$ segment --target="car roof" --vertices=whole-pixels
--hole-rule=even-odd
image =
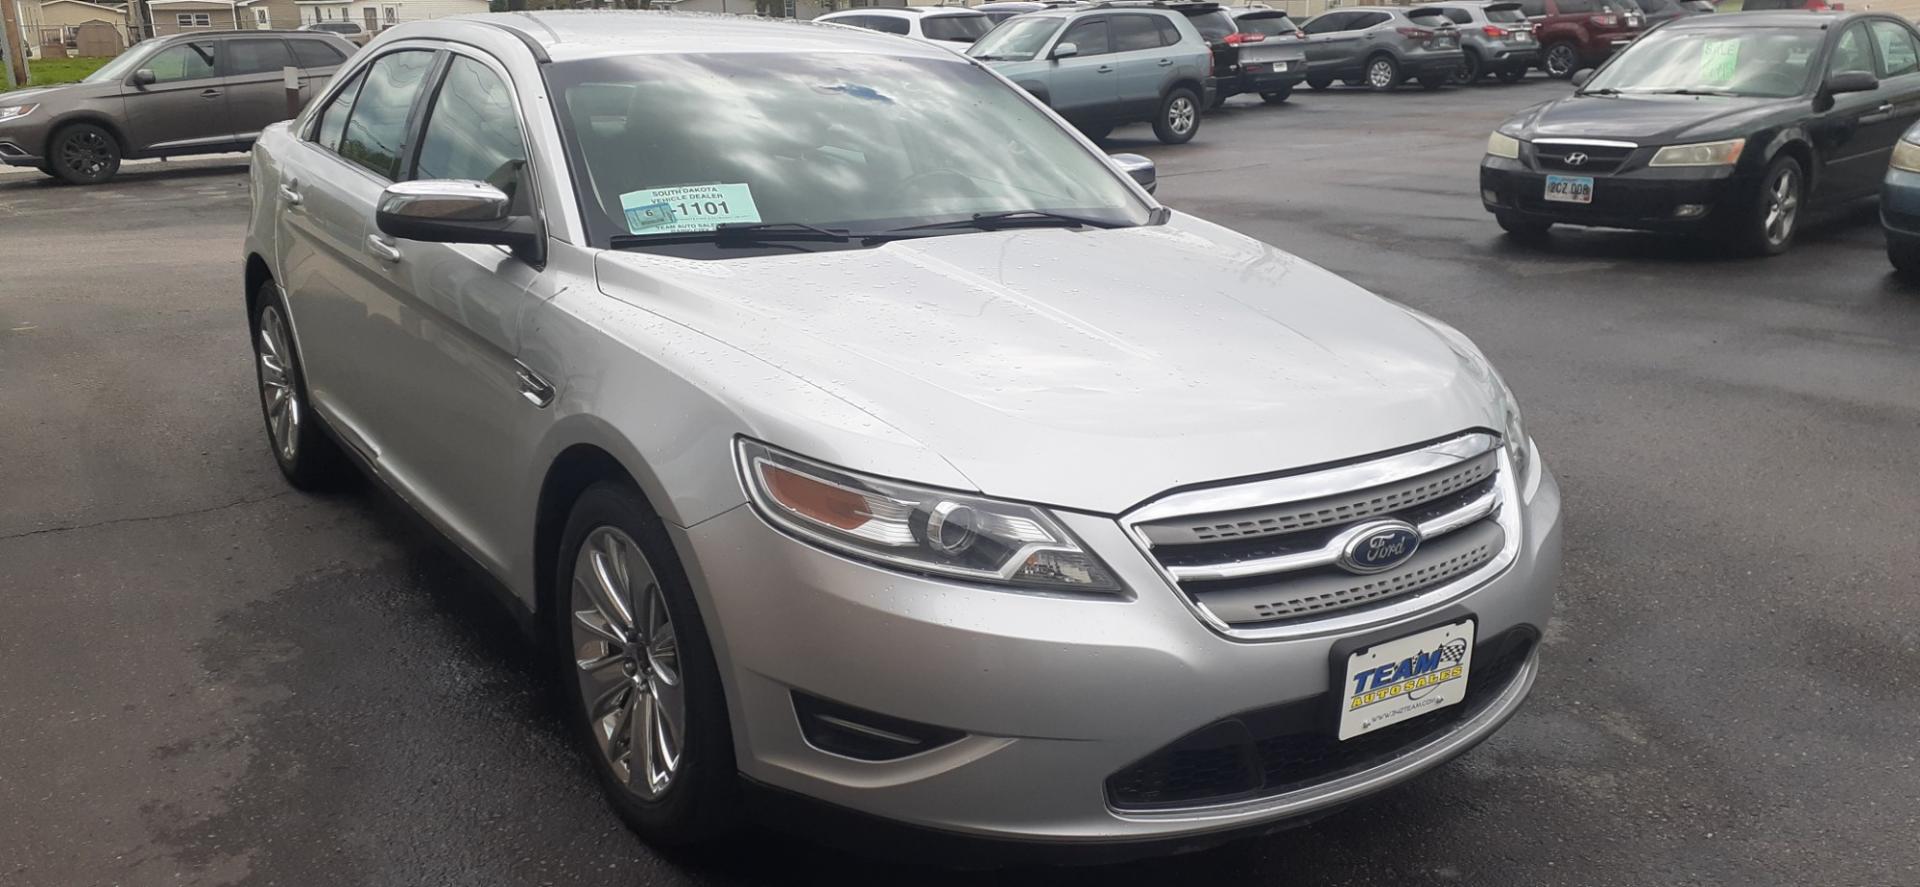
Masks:
[[[407,38],[460,40],[464,35],[510,31],[553,61],[623,55],[678,54],[853,52],[887,56],[921,58],[970,63],[964,56],[935,45],[824,21],[773,19],[711,13],[644,10],[555,10],[463,15],[403,24],[384,32],[380,40]]]
[[[1233,7],[1228,9],[1229,13],[1236,18],[1255,16],[1286,16],[1290,14],[1285,9],[1266,7]]]
[[[1820,12],[1801,10],[1786,10],[1782,11],[1766,11],[1719,13],[1709,16],[1691,16],[1673,20],[1663,27],[1685,29],[1705,27],[1725,28],[1730,27],[1789,27],[1824,28],[1837,22],[1865,16],[1861,13]]]

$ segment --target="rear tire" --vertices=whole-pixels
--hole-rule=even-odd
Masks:
[[[1421,75],[1417,79],[1422,88],[1429,91],[1438,90],[1449,84],[1452,79],[1451,77],[1432,75]]]
[[[1398,63],[1391,55],[1380,54],[1368,59],[1363,82],[1372,91],[1390,91],[1400,86],[1404,79]]]
[[[1263,102],[1270,105],[1276,105],[1286,102],[1289,98],[1293,89],[1292,85],[1280,89],[1264,92],[1260,94]]]
[[[1464,60],[1462,66],[1455,73],[1453,82],[1460,85],[1467,85],[1479,81],[1485,74],[1484,64],[1478,52],[1470,49],[1464,53]]]
[[[1099,143],[1107,139],[1115,127],[1111,125],[1102,125],[1100,126],[1085,126],[1079,127],[1081,132],[1090,140]]]
[[[1155,135],[1164,144],[1183,144],[1192,140],[1200,125],[1200,99],[1190,88],[1178,87],[1169,91],[1163,98],[1153,123]]]
[[[1548,238],[1552,223],[1538,222],[1504,213],[1496,214],[1496,220],[1506,234],[1517,241],[1529,243],[1540,243]]]
[[[1308,76],[1305,82],[1312,90],[1325,90],[1331,87],[1333,83],[1333,78],[1321,76]]]
[[[1543,71],[1553,79],[1569,80],[1580,67],[1577,49],[1571,43],[1561,42],[1548,46],[1543,55],[1541,65]]]
[[[1904,283],[1910,285],[1920,285],[1920,243],[1897,243],[1889,237],[1887,244],[1887,255],[1897,277]]]
[[[569,727],[575,732],[611,807],[636,834],[655,846],[685,846],[720,836],[732,827],[738,814],[737,766],[719,673],[699,609],[659,517],[639,493],[623,482],[602,481],[588,488],[573,506],[561,539],[551,606],[555,666],[560,669]],[[592,572],[574,586],[583,562]],[[610,632],[628,640],[611,643]]]
[[[49,141],[48,166],[56,176],[74,185],[90,185],[106,182],[116,174],[121,162],[120,146],[115,136],[103,127],[86,123],[76,123],[60,129]]]
[[[1512,68],[1498,72],[1497,77],[1503,83],[1514,83],[1523,80],[1527,75],[1527,68],[1519,67],[1521,68]]]

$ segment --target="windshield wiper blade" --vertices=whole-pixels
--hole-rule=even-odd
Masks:
[[[1621,90],[1611,87],[1578,91],[1575,95],[1617,96],[1625,94]]]
[[[879,236],[925,231],[964,229],[993,230],[1003,228],[1028,226],[1087,227],[1110,228],[1117,226],[1111,221],[1042,210],[1013,210],[993,213],[975,213],[970,218],[928,223],[897,228],[884,232]]]
[[[850,242],[856,236],[846,229],[827,228],[801,223],[723,223],[710,230],[647,234],[614,235],[610,240],[610,247],[617,249],[649,245],[697,243],[711,243],[721,246],[740,246],[794,242]]]
[[[1679,88],[1675,89],[1659,90],[1650,93],[1658,95],[1708,96],[1737,96],[1735,92],[1724,90],[1719,90],[1688,88]]]

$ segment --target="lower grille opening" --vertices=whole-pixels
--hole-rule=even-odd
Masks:
[[[1535,630],[1523,625],[1476,644],[1466,699],[1448,708],[1345,741],[1335,738],[1339,695],[1334,689],[1315,697],[1248,712],[1210,724],[1110,776],[1106,783],[1109,804],[1116,809],[1146,811],[1226,803],[1280,795],[1384,765],[1482,713],[1517,677],[1539,638]]]
[[[820,751],[865,761],[886,761],[900,759],[955,742],[965,736],[964,732],[894,717],[827,700],[794,690],[791,694],[796,716],[807,743]]]

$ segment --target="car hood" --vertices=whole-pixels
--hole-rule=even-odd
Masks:
[[[1520,138],[1585,137],[1629,139],[1643,144],[1661,144],[1700,138],[1732,137],[1740,135],[1778,113],[1783,106],[1804,100],[1699,96],[1588,96],[1574,95],[1541,105],[1517,115],[1502,130],[1518,129]]]
[[[912,239],[869,249],[703,262],[620,250],[600,253],[597,270],[601,291],[703,333],[826,390],[920,442],[989,494],[1113,514],[1173,488],[1334,462],[1420,443],[1476,427],[1501,428],[1498,387],[1480,359],[1414,314],[1296,257],[1208,223],[1177,215],[1166,225],[1114,230],[1034,229]],[[845,453],[807,453],[818,458],[848,461]]]
[[[5,107],[42,101],[46,100],[63,91],[67,86],[57,86],[23,89],[6,92],[0,92],[0,107]]]

